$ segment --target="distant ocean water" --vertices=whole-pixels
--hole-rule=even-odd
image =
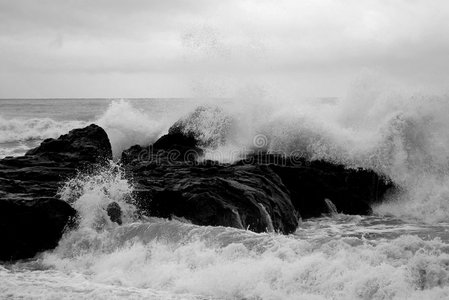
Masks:
[[[225,141],[220,146],[206,150],[206,155],[228,161],[233,159],[231,153],[241,153],[253,143],[255,137],[264,137],[267,150],[300,153],[312,159],[324,159],[351,167],[367,167],[390,177],[402,188],[400,193],[389,197],[389,201],[374,208],[375,216],[350,216],[337,213],[301,222],[295,234],[286,236],[275,233],[256,233],[232,228],[195,226],[178,220],[169,221],[160,219],[133,220],[132,215],[133,207],[123,203],[133,188],[123,174],[108,170],[78,179],[77,184],[86,188],[76,205],[81,217],[79,229],[65,234],[57,248],[30,260],[0,266],[0,296],[7,298],[59,299],[63,298],[100,299],[126,298],[131,299],[437,299],[449,299],[449,144],[448,129],[449,102],[443,97],[399,99],[392,103],[387,96],[376,99],[357,94],[358,99],[263,103],[264,102],[172,99],[86,99],[0,100],[0,156],[20,155],[46,138],[59,136],[74,128],[94,122],[103,127],[110,137],[115,157],[133,144],[149,144],[165,133],[176,120],[192,111],[200,104],[221,107],[190,125],[207,141]],[[106,222],[100,232],[91,222],[101,220],[103,212],[101,206],[109,197],[129,208],[123,226]],[[63,199],[70,189],[67,184],[61,195]],[[227,125],[225,132],[220,126],[225,121]]]
[[[56,138],[72,129],[84,126],[90,123],[97,123],[109,131],[110,135],[118,134],[117,139],[121,137],[128,139],[129,143],[146,142],[144,138],[149,138],[153,135],[161,134],[165,130],[180,116],[188,111],[189,107],[194,106],[195,100],[169,99],[130,99],[126,100],[108,99],[0,99],[0,157],[22,155],[29,149],[38,145],[45,138]]]

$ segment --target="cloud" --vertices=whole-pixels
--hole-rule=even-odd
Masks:
[[[116,95],[144,97],[195,95],[199,82],[212,82],[216,85],[227,86],[259,83],[266,87],[291,88],[300,94],[316,96],[342,95],[350,79],[364,69],[375,69],[411,84],[445,85],[449,82],[446,70],[449,66],[449,40],[443,38],[449,34],[449,4],[445,1],[402,0],[394,1],[342,0],[268,1],[262,0],[224,1],[202,0],[148,1],[142,0],[114,1],[0,0],[0,77],[0,97],[51,97],[55,96],[112,97]],[[38,79],[40,88],[25,83]],[[100,84],[102,78],[111,85],[107,87]]]

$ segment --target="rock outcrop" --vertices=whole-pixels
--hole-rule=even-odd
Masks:
[[[73,130],[57,139],[47,139],[38,147],[27,152],[23,157],[8,157],[0,160],[0,236],[4,237],[0,253],[0,260],[7,260],[31,257],[40,251],[52,248],[56,245],[66,224],[75,214],[75,210],[68,204],[58,199],[57,194],[58,189],[63,181],[76,174],[77,170],[89,167],[106,159],[112,159],[111,145],[106,133],[101,127],[93,124],[85,128]]]
[[[339,213],[366,215],[371,213],[370,204],[380,201],[392,185],[383,178],[372,171],[360,169],[348,169],[344,166],[322,161],[307,161],[303,159],[293,159],[263,152],[250,155],[245,159],[232,164],[221,164],[210,161],[196,162],[191,160],[189,156],[173,159],[171,149],[177,149],[166,144],[165,151],[149,151],[156,148],[135,146],[124,152],[124,163],[128,173],[133,177],[137,204],[141,211],[153,216],[168,218],[172,216],[182,217],[198,225],[216,225],[246,228],[258,232],[266,231],[271,229],[284,233],[291,233],[296,229],[299,217],[304,218],[317,217],[329,212],[329,200],[333,203]],[[179,131],[172,131],[162,138],[164,144],[170,141],[175,145],[181,144],[195,152],[198,146],[190,137],[183,137]],[[189,144],[185,145],[185,140],[189,140]]]

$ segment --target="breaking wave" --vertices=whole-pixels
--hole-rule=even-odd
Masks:
[[[355,168],[369,168],[391,179],[398,187],[398,192],[390,196],[385,203],[374,208],[377,213],[408,217],[432,223],[446,221],[449,217],[449,190],[447,186],[449,179],[449,118],[449,95],[428,95],[410,92],[406,93],[361,81],[358,85],[354,85],[348,96],[331,103],[323,103],[308,101],[287,101],[261,105],[246,102],[218,110],[211,108],[209,110],[199,109],[190,114],[188,121],[184,121],[190,130],[194,129],[202,141],[221,141],[205,148],[205,158],[227,161],[239,159],[246,153],[256,148],[270,152],[288,155],[302,156],[312,160],[324,160]],[[225,131],[222,124],[211,128],[217,120],[226,120]]]
[[[105,113],[96,121],[98,125],[104,128],[108,135],[111,142],[113,153],[115,157],[120,157],[122,151],[136,144],[143,145],[149,145],[156,141],[156,139],[166,132],[171,124],[169,124],[170,120],[160,121],[156,121],[154,116],[148,114],[144,111],[136,108],[128,102],[123,100],[112,101]]]

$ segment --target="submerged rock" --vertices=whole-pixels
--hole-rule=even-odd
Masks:
[[[75,211],[66,203],[58,199],[57,191],[63,181],[76,174],[77,170],[89,167],[93,164],[112,158],[111,146],[106,133],[101,127],[93,124],[81,129],[75,129],[57,139],[47,139],[38,147],[27,152],[24,156],[16,157],[8,157],[0,160],[0,205],[1,209],[0,232],[3,237],[7,237],[2,244],[0,255],[0,260],[26,258],[34,256],[37,252],[55,247],[67,223],[74,215]]]
[[[122,224],[122,211],[118,203],[116,202],[112,202],[107,206],[106,211],[108,216],[109,216],[111,221],[116,223],[120,225]]]

